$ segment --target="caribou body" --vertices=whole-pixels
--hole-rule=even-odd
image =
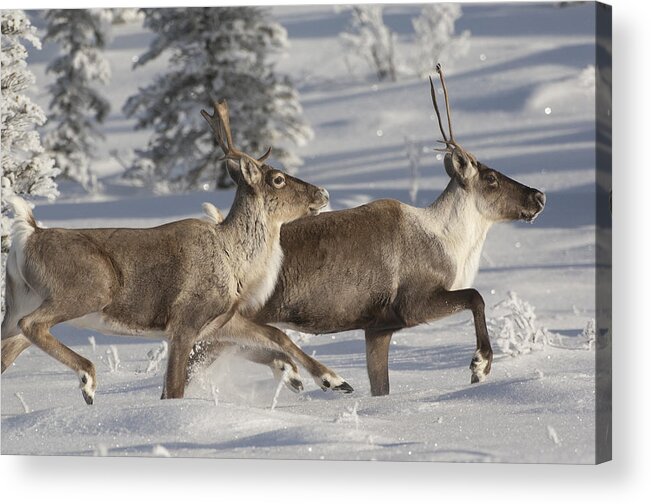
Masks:
[[[305,354],[278,328],[258,325],[242,315],[261,306],[273,290],[282,259],[279,243],[281,225],[302,216],[316,213],[328,203],[327,192],[264,164],[268,152],[259,160],[241,152],[233,146],[226,102],[214,104],[214,115],[201,111],[215,132],[218,141],[229,161],[229,172],[237,184],[235,200],[227,217],[219,223],[196,219],[188,219],[149,229],[46,229],[38,226],[27,203],[19,199],[12,201],[16,215],[7,270],[6,312],[2,325],[2,373],[6,370],[23,350],[33,344],[76,372],[81,383],[82,394],[88,405],[93,403],[96,386],[96,372],[93,364],[57,340],[49,331],[53,325],[66,322],[112,334],[161,337],[169,340],[170,346],[163,398],[183,397],[189,355],[195,341],[211,337],[273,352],[281,351],[292,358],[273,363],[292,389],[302,388],[294,360],[306,367],[320,387],[351,391],[350,386],[334,372]]]
[[[355,208],[325,213],[313,218],[297,220],[282,226],[281,238],[284,260],[275,289],[265,304],[251,316],[259,323],[285,325],[305,332],[318,334],[360,329],[365,331],[367,367],[373,396],[389,394],[388,356],[391,338],[396,331],[436,320],[469,309],[475,318],[476,350],[471,361],[471,383],[482,381],[490,371],[493,355],[485,319],[485,306],[481,294],[472,287],[487,234],[492,225],[499,222],[520,220],[531,221],[544,209],[545,197],[542,192],[525,186],[478,161],[476,157],[459,145],[453,137],[448,94],[440,65],[438,71],[445,95],[449,135],[444,130],[436,98],[434,83],[430,80],[432,101],[437,114],[445,152],[444,165],[450,180],[442,194],[428,207],[418,208],[393,200],[380,200]],[[194,360],[198,362],[210,363],[225,345],[209,342]],[[256,362],[266,361],[257,354]]]

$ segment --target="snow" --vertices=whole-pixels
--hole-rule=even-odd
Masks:
[[[303,373],[305,391],[299,394],[279,389],[269,369],[227,357],[191,382],[186,399],[161,401],[165,352],[159,341],[111,337],[62,325],[52,330],[65,344],[96,363],[98,386],[93,407],[84,405],[74,374],[34,347],[28,349],[2,377],[2,453],[343,460],[389,460],[593,463],[594,459],[595,403],[594,346],[586,345],[595,311],[595,230],[594,87],[588,72],[594,64],[593,5],[584,4],[561,8],[536,4],[467,5],[456,23],[457,31],[470,30],[468,52],[445,69],[457,139],[483,162],[528,185],[547,191],[547,207],[534,224],[499,224],[489,232],[475,286],[485,296],[488,318],[499,316],[493,308],[512,291],[534,308],[537,323],[562,339],[513,356],[501,352],[493,335],[495,359],[487,381],[471,386],[468,366],[474,352],[474,330],[469,313],[400,332],[394,337],[390,355],[391,396],[371,397],[366,373],[364,339],[361,332],[299,337],[301,347],[343,376],[356,389],[352,396],[320,391]],[[351,14],[329,6],[275,7],[272,13],[288,32],[288,56],[278,61],[278,71],[289,74],[297,86],[306,118],[314,130],[314,139],[296,151],[305,163],[298,176],[329,189],[333,210],[388,196],[410,203],[410,163],[405,151],[405,136],[432,149],[438,132],[426,80],[414,77],[381,84],[350,73],[342,56],[339,36]],[[63,182],[59,200],[37,204],[34,215],[47,227],[149,226],[190,216],[201,217],[201,202],[210,201],[226,214],[233,196],[231,191],[157,195],[123,183],[120,164],[109,152],[146,146],[148,132],[133,132],[134,123],[119,112],[126,98],[165,69],[165,61],[156,60],[131,71],[133,57],[143,54],[152,38],[136,24],[116,25],[107,55],[115,77],[107,91],[113,111],[102,128],[107,140],[94,167],[105,192],[90,196]],[[442,163],[433,153],[420,156],[417,205],[433,201],[448,181]],[[384,8],[384,21],[406,45],[419,7],[403,5]],[[29,63],[41,91],[49,81],[44,71],[54,53],[46,45],[40,53],[30,54]],[[47,94],[40,91],[33,99],[42,106],[47,104]]]

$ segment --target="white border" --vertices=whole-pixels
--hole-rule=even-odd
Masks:
[[[613,0],[614,10],[614,244],[614,428],[614,461],[600,466],[524,465],[417,463],[343,463],[296,461],[153,459],[54,457],[0,457],[0,493],[5,503],[18,496],[23,502],[51,502],[60,497],[89,500],[94,503],[137,502],[257,501],[266,503],[308,500],[312,503],[342,501],[411,503],[428,501],[462,503],[471,501],[508,503],[591,502],[642,502],[650,496],[651,478],[649,458],[651,422],[649,405],[651,376],[647,375],[645,358],[651,338],[648,321],[649,307],[649,211],[647,207],[651,182],[648,150],[651,132],[648,124],[651,75],[649,53],[651,46],[648,2],[629,0]],[[126,1],[58,1],[56,7],[125,6]],[[51,2],[5,0],[2,7],[43,8],[51,6]],[[174,6],[182,2],[142,0],[139,6]],[[294,4],[302,2],[284,0],[280,2],[249,2],[257,4]],[[221,3],[196,1],[191,5],[217,5]],[[222,4],[244,3],[238,0]]]

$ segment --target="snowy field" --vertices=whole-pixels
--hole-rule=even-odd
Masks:
[[[339,372],[356,389],[352,396],[321,392],[303,373],[306,390],[299,394],[279,390],[267,368],[230,359],[220,361],[192,383],[184,400],[159,401],[165,363],[157,367],[150,356],[161,346],[159,341],[110,337],[61,325],[53,331],[64,343],[96,363],[99,384],[94,406],[85,406],[73,373],[35,348],[28,349],[2,377],[2,453],[295,459],[593,463],[594,459],[595,402],[594,351],[581,333],[595,314],[594,10],[590,3],[561,8],[550,5],[466,5],[456,28],[472,31],[468,53],[446,66],[457,139],[482,161],[523,183],[547,192],[547,206],[534,224],[499,224],[489,233],[475,286],[485,297],[489,319],[499,316],[493,307],[513,291],[536,308],[537,323],[553,335],[545,345],[515,357],[502,352],[493,333],[495,360],[488,381],[471,387],[468,367],[474,348],[474,331],[469,313],[394,335],[390,358],[391,396],[371,398],[365,366],[364,338],[361,331],[321,336],[290,334],[305,351]],[[298,151],[306,162],[299,175],[330,190],[332,209],[347,208],[386,196],[410,203],[409,163],[405,151],[405,137],[424,145],[417,203],[420,207],[433,201],[448,182],[442,163],[431,151],[438,136],[426,79],[403,77],[396,83],[375,83],[364,65],[351,76],[338,39],[351,14],[326,6],[274,8],[273,15],[287,29],[291,45],[277,69],[290,75],[299,89],[306,117],[314,130],[314,140]],[[151,37],[136,24],[116,27],[108,53],[114,77],[106,91],[114,108],[103,129],[107,139],[95,166],[104,188],[101,194],[91,197],[64,183],[58,201],[38,205],[34,214],[46,227],[150,226],[200,214],[202,201],[211,201],[226,212],[234,194],[229,191],[160,196],[125,184],[120,177],[122,167],[108,152],[143,146],[148,138],[120,114],[123,101],[162,67],[160,62],[131,71],[132,59],[143,52]],[[408,52],[412,20],[420,9],[405,5],[386,8],[385,20],[398,34],[401,48]],[[29,58],[41,90],[49,80],[43,69],[56,51],[47,45]],[[48,99],[44,91],[35,99],[46,108]]]

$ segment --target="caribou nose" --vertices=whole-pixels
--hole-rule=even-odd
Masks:
[[[324,188],[319,188],[319,193],[322,197],[324,201],[324,205],[328,203],[329,201],[329,192]]]
[[[314,198],[312,205],[310,205],[309,210],[312,215],[316,215],[324,208],[328,205],[329,201],[329,194],[327,190],[319,187]]]
[[[539,204],[541,210],[545,207],[546,197],[544,193],[540,191],[536,190],[535,190],[533,195],[533,199]]]

